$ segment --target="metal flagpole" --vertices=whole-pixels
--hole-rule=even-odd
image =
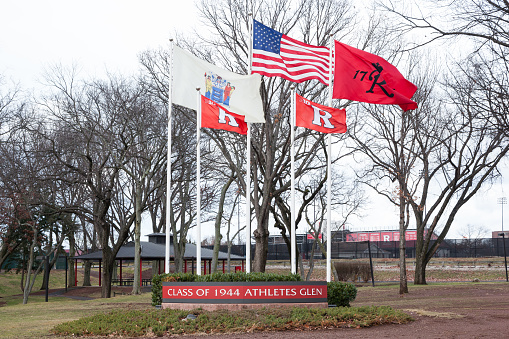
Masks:
[[[296,106],[295,99],[296,98],[295,91],[296,93],[295,86],[291,86],[291,108],[290,112],[291,130],[291,207],[291,269],[291,273],[296,275],[296,248],[295,209],[295,185],[294,160],[295,162],[294,148],[295,110]]]
[[[250,162],[251,158],[251,123],[247,123],[248,129],[246,139],[247,139],[246,146],[246,177],[245,181],[246,185],[246,248],[246,272],[249,273],[251,272],[251,204],[250,193],[251,189],[250,174],[251,166]],[[252,68],[252,47],[253,43],[252,39],[253,35],[253,20],[252,13],[249,13],[250,19],[249,34],[250,32],[249,57],[249,74],[251,74]]]
[[[165,257],[165,273],[169,273],[170,263],[170,228],[171,194],[171,149],[172,141],[171,137],[172,115],[172,90],[173,80],[172,76],[173,70],[173,39],[170,39],[169,78],[168,103],[168,129],[167,172],[167,181],[166,204],[166,222]]]
[[[332,241],[331,222],[331,142],[332,134],[328,134],[327,139],[328,144],[327,147],[328,156],[327,159],[327,256],[326,263],[327,267],[326,272],[327,278],[327,282],[331,282],[331,245]],[[328,94],[329,98],[329,107],[332,107],[332,65],[333,41],[332,34],[330,37],[329,68],[329,90]]]
[[[196,88],[197,94],[197,119],[196,117],[197,128],[197,180],[196,184],[197,190],[196,200],[197,218],[196,242],[197,242],[196,248],[197,268],[197,275],[201,275],[201,211],[201,178],[200,171],[201,173],[200,158],[200,147],[201,125],[201,97],[200,88]]]

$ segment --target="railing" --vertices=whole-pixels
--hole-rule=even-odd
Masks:
[[[112,279],[112,285],[121,286],[133,286],[134,280],[135,279],[131,279],[127,278],[128,279]],[[142,279],[142,286],[150,286],[152,283],[152,279]]]

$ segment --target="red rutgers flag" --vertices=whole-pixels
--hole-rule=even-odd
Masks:
[[[244,120],[244,116],[229,112],[219,105],[218,104],[202,95],[201,98],[201,109],[202,113],[201,122],[201,127],[209,128],[226,130],[246,135],[248,129],[247,124]]]
[[[381,57],[335,41],[335,71],[333,93],[333,98],[338,99],[345,99],[376,104],[398,104],[404,111],[416,109],[418,104],[411,100],[411,98],[418,88],[412,83],[404,78],[397,68]]]
[[[297,94],[296,95],[296,126],[303,127],[324,133],[344,133],[347,131],[346,120],[346,111],[342,109],[333,108],[315,103],[308,100]]]

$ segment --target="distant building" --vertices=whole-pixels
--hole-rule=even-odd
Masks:
[[[504,233],[504,236],[506,239],[509,238],[509,231],[495,231],[493,232],[492,233],[492,238],[502,238],[501,232],[502,233]]]

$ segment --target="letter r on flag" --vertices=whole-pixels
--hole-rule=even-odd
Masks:
[[[226,110],[218,104],[202,95],[201,98],[201,111],[202,116],[201,123],[201,127],[206,128],[220,129],[234,132],[246,135],[248,129],[247,124],[244,120],[244,116],[233,113]]]
[[[296,126],[303,127],[324,133],[344,133],[347,131],[346,120],[346,111],[343,109],[338,109],[318,104],[310,101],[297,94],[296,95]]]
[[[329,112],[322,110],[321,110],[317,107],[312,105],[313,111],[313,119],[312,124],[323,127],[331,129],[333,129],[335,126],[331,124],[330,120],[332,116]],[[322,123],[323,120],[323,125]]]
[[[226,112],[222,107],[218,106],[219,108],[219,116],[218,123],[221,124],[227,124],[233,127],[239,127],[239,125],[236,119],[232,114],[226,113]],[[228,120],[227,122],[226,118],[227,116]]]

